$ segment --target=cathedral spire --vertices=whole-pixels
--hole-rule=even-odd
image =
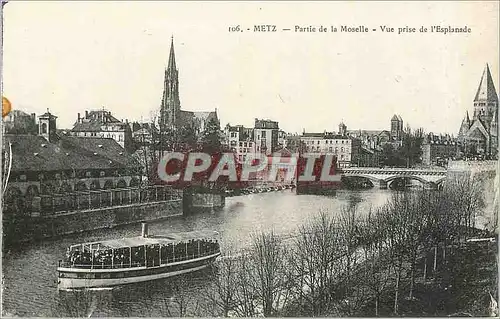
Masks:
[[[473,102],[482,101],[492,101],[490,102],[497,101],[498,103],[498,98],[488,64],[486,66],[483,72],[479,86]]]
[[[164,128],[174,129],[179,121],[180,111],[179,85],[178,78],[178,71],[176,65],[173,38],[172,35],[168,64],[167,68],[165,70],[164,87],[161,106],[161,122]]]
[[[174,45],[173,36],[172,34],[171,40],[171,44],[169,58],[167,72],[177,71],[176,65],[175,58]]]

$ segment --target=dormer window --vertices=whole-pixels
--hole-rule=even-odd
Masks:
[[[48,144],[40,144],[42,145],[40,146],[45,148],[47,145]]]
[[[120,155],[123,155],[123,152],[119,152]]]
[[[104,146],[100,144],[99,143],[98,147],[101,148]]]
[[[97,155],[99,154],[95,152],[92,154]]]
[[[36,152],[35,151],[34,156],[38,156],[40,154]]]

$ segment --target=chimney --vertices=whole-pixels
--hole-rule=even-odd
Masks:
[[[143,238],[147,238],[148,236],[148,224],[146,223],[142,223],[142,236]]]
[[[81,117],[80,113],[77,113],[78,117],[77,123],[80,123],[81,119]]]
[[[86,109],[85,114],[85,119],[89,118],[88,117],[88,112]]]

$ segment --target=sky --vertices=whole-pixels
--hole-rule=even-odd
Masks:
[[[309,132],[336,131],[341,120],[351,129],[389,129],[391,115],[400,114],[406,124],[437,133],[456,134],[466,111],[473,112],[472,104],[483,70],[488,62],[498,93],[499,83],[499,2],[493,2],[299,2],[154,2],[138,1],[52,2],[11,0],[4,8],[3,74],[4,94],[13,103],[13,108],[40,115],[48,109],[58,117],[58,128],[71,128],[79,113],[104,107],[119,119],[147,120],[159,109],[163,87],[163,77],[173,35],[179,79],[182,110],[209,111],[216,109],[222,124],[253,126],[254,118],[266,118],[278,121],[281,128],[288,132]],[[368,26],[369,33],[294,32],[296,26],[322,26]],[[468,34],[419,33],[418,28],[432,26],[470,27],[472,32]],[[278,32],[252,32],[255,24],[276,25]],[[418,32],[397,35],[397,27],[415,27]],[[229,27],[241,25],[245,32],[229,32]],[[395,33],[379,31],[383,25],[396,28]]]

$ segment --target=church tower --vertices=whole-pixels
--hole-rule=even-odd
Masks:
[[[484,124],[487,129],[489,128],[492,121],[497,116],[498,108],[498,97],[494,85],[488,64],[487,64],[483,72],[479,86],[476,94],[474,100],[474,110],[473,119],[474,121],[478,119]]]
[[[43,137],[49,142],[54,142],[54,139],[56,135],[56,121],[57,117],[53,115],[49,112],[49,109],[47,109],[47,112],[39,116],[39,135]]]
[[[173,37],[172,36],[168,65],[165,71],[164,82],[164,87],[161,105],[161,114],[160,125],[163,130],[168,129],[176,129],[181,107],[180,105],[179,90],[178,71],[176,67],[174,47]]]

